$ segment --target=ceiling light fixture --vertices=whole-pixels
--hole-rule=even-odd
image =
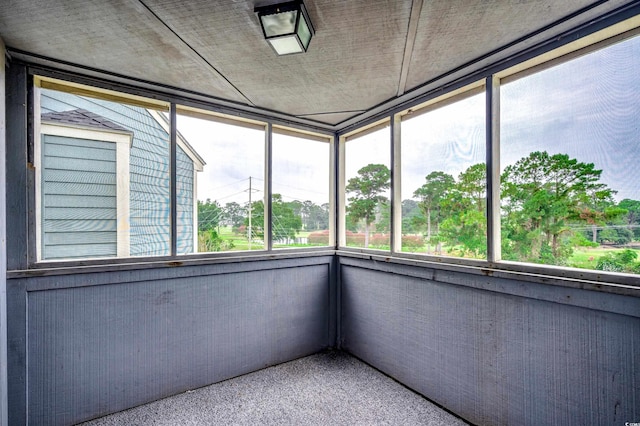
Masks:
[[[297,0],[263,6],[255,7],[254,11],[258,16],[263,32],[264,36],[278,55],[285,55],[306,52],[314,32],[313,26],[309,18],[306,8],[301,0]]]

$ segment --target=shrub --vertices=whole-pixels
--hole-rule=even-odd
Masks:
[[[402,247],[405,248],[415,249],[420,248],[424,246],[425,242],[423,237],[418,235],[403,235],[402,238]]]
[[[364,234],[362,233],[355,233],[350,231],[346,231],[346,241],[347,245],[364,246]]]
[[[323,231],[318,231],[310,233],[307,238],[309,238],[307,240],[309,244],[327,245],[329,244],[329,230],[321,230]]]
[[[640,264],[636,262],[638,255],[636,251],[628,249],[609,253],[599,258],[595,269],[600,270],[614,272],[624,272],[637,273],[636,271],[640,270]]]
[[[232,240],[226,240],[220,237],[218,233],[212,229],[211,230],[201,231],[198,234],[198,252],[210,252],[225,251],[232,250],[235,246]]]
[[[372,234],[374,235],[370,235],[369,241],[369,245],[372,246],[389,246],[390,242],[390,235],[388,234]]]

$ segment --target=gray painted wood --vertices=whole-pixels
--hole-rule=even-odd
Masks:
[[[6,72],[5,63],[5,46],[3,41],[0,37],[0,99],[3,101],[0,104],[0,426],[8,426],[7,356],[7,300],[6,296],[7,272],[7,250],[6,227],[6,176],[5,172],[6,152],[6,109],[5,84],[6,80],[5,76]]]
[[[29,359],[27,381],[29,424],[70,424],[126,408],[317,352],[329,344],[329,293],[330,263],[264,271],[249,271],[230,274],[129,282],[137,273],[120,273],[121,282],[25,293],[28,328],[25,335]]]
[[[26,397],[27,357],[26,346],[27,340],[26,313],[27,309],[26,300],[26,281],[8,280],[7,285],[7,344],[8,348],[7,359],[8,401],[8,424],[13,425],[25,425],[27,416],[26,407]]]
[[[27,233],[28,219],[25,213],[28,211],[27,204],[27,102],[27,75],[25,66],[13,62],[8,69],[6,91],[6,175],[8,179],[6,199],[7,259],[7,270],[13,270],[26,269],[28,263],[27,254]]]
[[[498,286],[482,289],[473,285],[447,283],[395,273],[407,267],[387,264],[387,271],[379,271],[369,262],[369,269],[351,265],[341,265],[341,336],[343,348],[429,398],[475,424],[488,425],[552,425],[620,424],[640,417],[640,323],[640,317],[610,312],[625,299],[638,298],[527,283],[531,297],[507,294]],[[583,297],[595,300],[584,305],[599,306],[597,309],[574,306],[561,300],[568,290],[581,292]],[[536,287],[557,293],[559,302],[535,298]],[[479,277],[468,275],[467,281],[484,281]]]
[[[116,143],[104,142],[48,135],[42,135],[42,241],[42,260],[73,258],[114,257],[117,253],[117,232],[115,228],[117,219],[116,152]],[[65,199],[73,198],[75,202],[68,205],[60,205],[61,197]],[[69,223],[77,228],[71,233],[69,229]],[[111,222],[110,229],[105,229],[105,222]]]

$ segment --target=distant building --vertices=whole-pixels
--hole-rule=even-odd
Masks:
[[[167,117],[160,112],[140,107],[43,89],[40,98],[41,105],[40,144],[36,150],[36,168],[39,184],[37,222],[41,225],[37,236],[39,257],[43,260],[55,259],[170,255],[170,230],[169,129]],[[195,193],[198,172],[203,170],[204,161],[182,137],[178,134],[177,165],[178,254],[191,253],[197,250],[197,205]]]

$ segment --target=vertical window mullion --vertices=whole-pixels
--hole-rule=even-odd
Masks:
[[[269,251],[273,249],[273,238],[271,230],[272,222],[272,152],[273,128],[272,123],[267,123],[265,130],[265,152],[264,185],[264,238],[265,248]]]
[[[400,115],[391,116],[391,159],[390,163],[391,169],[391,189],[390,194],[391,204],[390,245],[391,253],[402,252],[402,204],[401,181],[401,119]]]
[[[340,203],[338,199],[339,190],[338,183],[338,177],[340,174],[340,169],[338,164],[339,152],[339,137],[335,134],[330,143],[330,173],[329,178],[330,182],[329,193],[329,239],[328,243],[330,246],[337,247],[337,236],[340,228],[338,224],[338,207]]]
[[[340,136],[338,142],[338,192],[337,196],[338,202],[337,210],[338,214],[338,226],[336,232],[338,232],[338,246],[346,247],[346,193],[345,186],[346,188],[345,169],[345,151],[346,139],[344,136]]]
[[[492,262],[501,260],[501,227],[500,204],[500,82],[498,78],[492,75],[486,78],[486,164],[487,170],[486,174],[487,178],[487,261]]]
[[[176,104],[171,102],[170,109],[170,191],[170,256],[177,256],[177,125]]]

